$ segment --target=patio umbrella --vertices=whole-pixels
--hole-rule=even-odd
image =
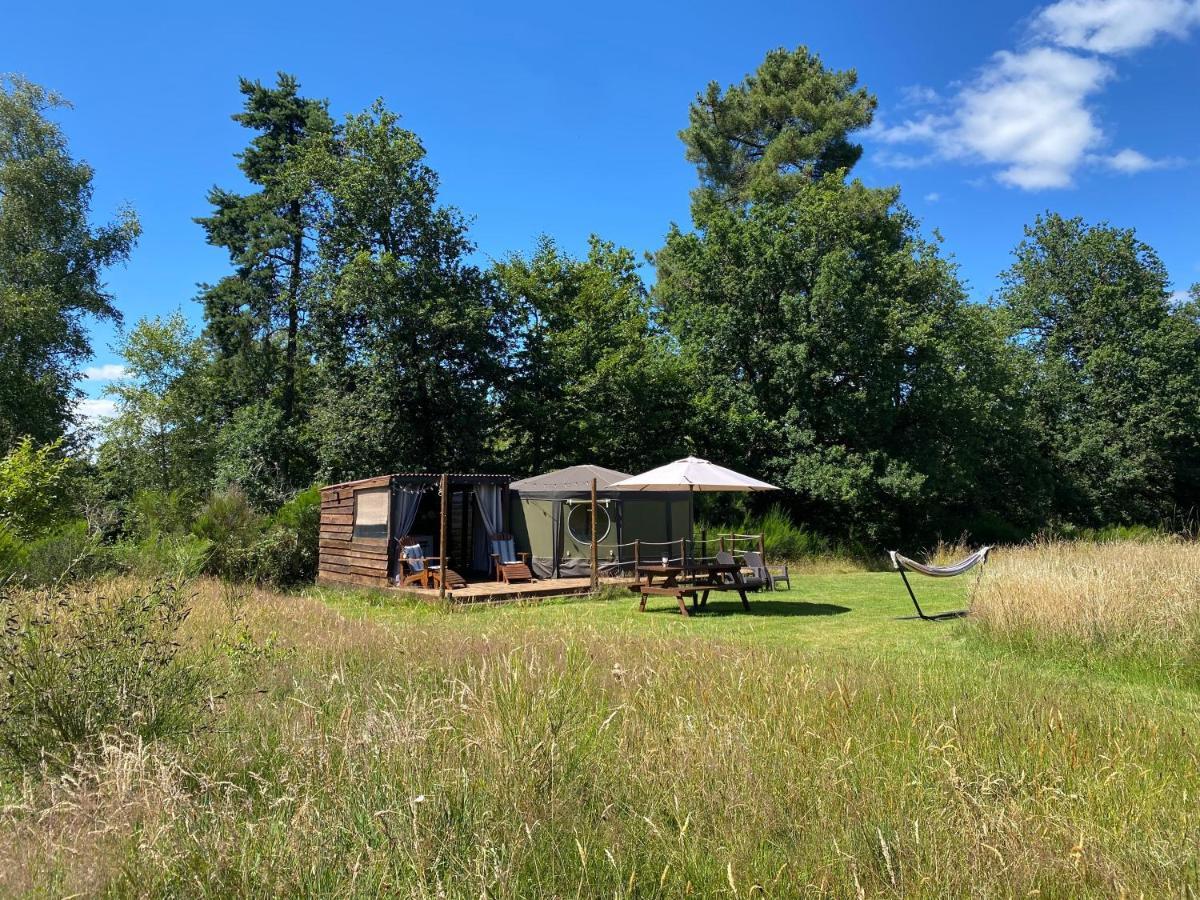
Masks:
[[[694,507],[693,492],[755,492],[779,490],[778,487],[699,458],[689,456],[685,458],[611,484],[610,489],[637,491],[675,491],[686,487],[689,492],[689,506]],[[694,509],[689,509],[690,518],[694,523]]]
[[[610,488],[624,490],[653,491],[671,491],[686,488],[690,491],[711,492],[731,491],[740,492],[751,492],[779,490],[778,487],[699,458],[689,457],[610,484]]]

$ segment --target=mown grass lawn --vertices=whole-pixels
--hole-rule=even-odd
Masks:
[[[797,576],[794,591],[752,596],[749,615],[727,596],[686,620],[666,600],[641,614],[632,595],[455,609],[376,593],[312,589],[303,597],[256,593],[250,625],[259,636],[276,636],[255,694],[234,699],[221,726],[176,746],[120,747],[56,787],[10,788],[0,836],[9,892],[217,896],[236,895],[481,897],[888,896],[1185,894],[1200,887],[1200,704],[1195,689],[1169,672],[991,640],[970,622],[916,622],[899,578],[889,573]],[[916,586],[931,611],[960,608],[970,582],[921,582]],[[203,635],[220,604],[219,587],[203,583],[193,626]]]
[[[793,590],[749,594],[752,610],[745,612],[735,594],[713,594],[706,608],[684,619],[670,597],[651,598],[643,614],[634,595],[615,588],[605,591],[603,599],[564,598],[516,603],[442,607],[381,592],[316,590],[313,594],[345,615],[398,625],[437,622],[458,633],[592,634],[599,631],[614,639],[654,638],[745,643],[755,646],[787,648],[816,659],[826,655],[869,663],[881,657],[904,663],[917,672],[924,669],[1067,678],[1067,684],[1133,693],[1163,694],[1186,706],[1200,701],[1200,694],[1171,674],[1128,658],[1115,660],[1060,641],[998,643],[982,639],[969,621],[950,619],[930,623],[919,619],[898,575],[891,572],[856,572],[792,576]],[[971,575],[955,579],[909,578],[927,615],[968,609],[975,578]]]

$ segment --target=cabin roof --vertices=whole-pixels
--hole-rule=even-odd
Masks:
[[[405,483],[438,482],[444,474],[452,485],[490,484],[507,485],[511,479],[511,475],[493,473],[441,473],[419,472],[402,472],[348,481],[324,486],[321,491],[340,488],[371,485],[383,485],[394,480]]]

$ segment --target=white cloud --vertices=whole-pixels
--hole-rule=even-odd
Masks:
[[[1115,171],[1127,174],[1135,174],[1149,170],[1175,167],[1186,162],[1176,158],[1164,158],[1156,159],[1148,157],[1140,152],[1130,148],[1126,148],[1112,155],[1102,155],[1090,157],[1090,161]]]
[[[1037,48],[1021,53],[999,52],[978,80],[960,94],[956,129],[947,137],[966,155],[974,155],[1003,167],[997,177],[1003,182],[1029,189],[1070,185],[1072,172],[1087,151],[1102,135],[1084,101],[1110,77],[1111,69],[1099,61],[1048,48]]]
[[[114,400],[103,398],[83,398],[76,404],[75,411],[83,425],[98,425],[102,419],[114,416],[116,412],[116,405]]]
[[[1039,37],[1063,47],[1102,54],[1118,54],[1146,47],[1164,35],[1182,39],[1194,25],[1200,24],[1200,0],[1060,0],[1041,11],[1034,19],[1033,28]]]
[[[1001,165],[998,180],[1027,189],[1068,186],[1073,170],[1102,135],[1084,101],[1110,77],[1111,69],[1103,62],[1052,48],[1039,47],[1020,53],[998,52],[977,78],[958,93],[948,114],[932,113],[896,126],[872,129],[872,136],[886,143],[928,142],[942,158],[975,160]]]
[[[872,160],[879,165],[891,168],[904,169],[912,169],[924,167],[936,162],[938,158],[936,152],[930,152],[919,155],[904,153],[898,153],[887,150],[877,150],[872,155]]]
[[[1106,135],[1089,103],[1116,74],[1112,65],[1099,56],[1144,47],[1161,35],[1184,36],[1200,19],[1200,0],[1062,0],[1043,9],[1033,20],[1033,34],[1041,41],[1019,51],[1000,51],[993,56],[972,79],[945,100],[928,88],[906,89],[904,106],[917,101],[934,108],[892,126],[880,121],[865,136],[888,145],[923,145],[930,149],[926,156],[884,150],[875,158],[882,166],[910,167],[935,158],[982,163],[997,167],[995,178],[1005,184],[1028,190],[1069,187],[1079,167],[1090,164],[1127,174],[1178,164],[1179,160],[1155,160],[1129,147],[1109,156],[1100,152]]]
[[[902,89],[903,98],[907,104],[915,106],[925,106],[934,104],[940,101],[941,97],[937,91],[930,87],[922,85],[911,85]]]
[[[128,374],[125,366],[118,364],[105,364],[100,366],[90,366],[84,369],[83,378],[88,381],[106,381],[121,380],[127,378]]]
[[[937,192],[931,192],[926,194],[924,198],[925,201],[932,204],[940,201],[940,194]]]

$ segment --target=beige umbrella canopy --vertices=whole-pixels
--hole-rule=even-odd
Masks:
[[[634,491],[676,491],[686,488],[689,492],[689,518],[694,522],[693,496],[695,492],[760,492],[780,489],[775,486],[702,459],[690,456],[640,474],[610,484],[610,489]]]
[[[610,484],[611,489],[638,491],[672,491],[686,488],[690,491],[709,492],[753,492],[779,490],[777,487],[699,458],[689,457]]]

